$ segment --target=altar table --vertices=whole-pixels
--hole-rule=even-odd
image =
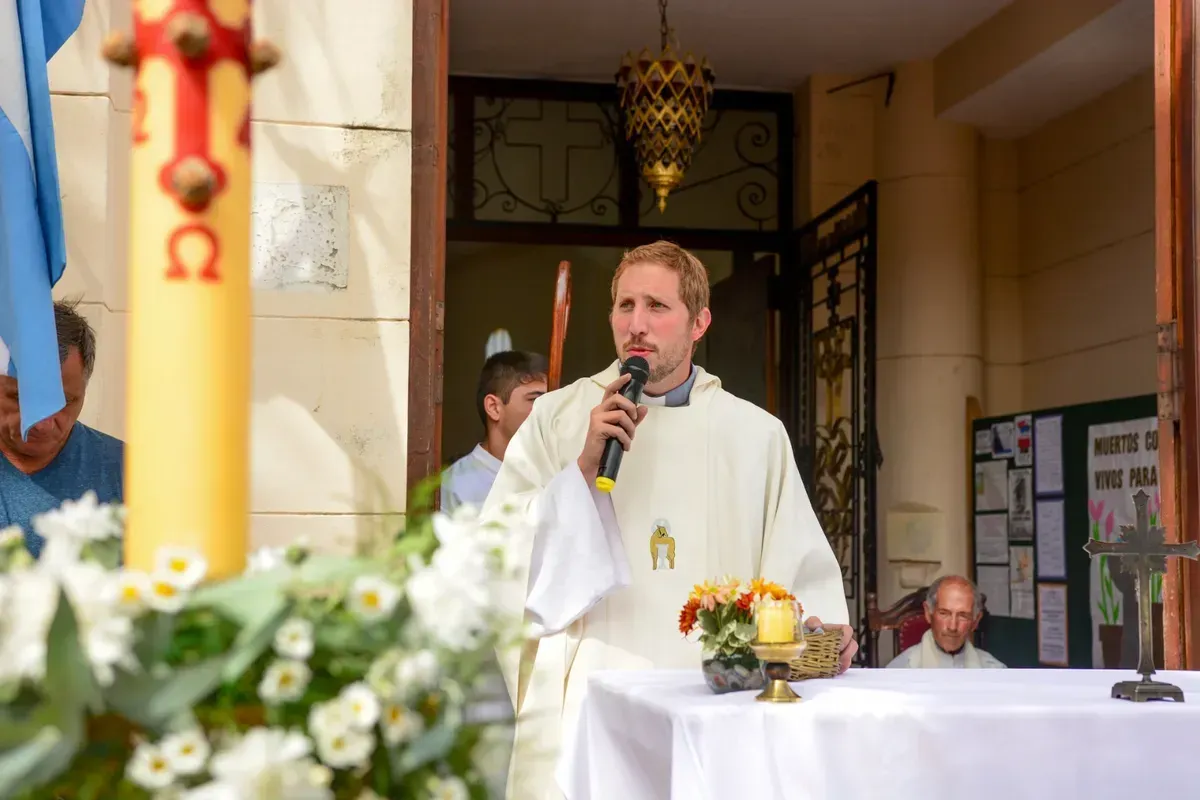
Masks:
[[[1200,672],[1162,672],[1154,677],[1182,687],[1188,702],[1133,703],[1109,698],[1112,683],[1137,676],[1127,671],[1079,670],[852,670],[839,678],[791,684],[804,701],[786,706],[755,702],[755,692],[712,695],[697,670],[596,673],[590,678],[574,735],[566,737],[557,779],[568,800],[998,800],[1200,797]]]

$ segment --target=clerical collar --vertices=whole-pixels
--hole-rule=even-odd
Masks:
[[[641,403],[648,406],[682,407],[688,405],[690,400],[690,393],[697,377],[696,365],[692,365],[688,378],[680,385],[660,396],[651,396],[643,394]]]

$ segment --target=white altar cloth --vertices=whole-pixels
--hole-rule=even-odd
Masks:
[[[786,706],[758,703],[752,691],[715,696],[706,688],[698,667],[695,671],[606,672],[591,676],[575,733],[566,740],[557,778],[568,800],[728,800],[733,797],[778,800],[1058,800],[1069,798],[1200,797],[1200,672],[1163,672],[1154,677],[1182,687],[1188,702],[1134,703],[1109,698],[1112,683],[1132,677],[1128,671],[1078,670],[852,670],[839,678],[792,684],[804,701]]]

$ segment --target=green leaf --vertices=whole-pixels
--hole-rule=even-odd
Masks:
[[[402,774],[413,771],[428,763],[444,758],[454,747],[461,725],[461,715],[457,713],[447,713],[443,719],[400,751],[393,765],[393,771]]]
[[[133,675],[120,671],[106,694],[110,706],[119,713],[141,726],[157,731],[162,731],[183,712],[191,708],[221,685],[223,673],[228,657],[222,656],[191,666],[178,669],[160,677],[145,674]]]
[[[293,604],[289,601],[285,601],[277,607],[273,616],[260,619],[256,624],[248,625],[242,629],[232,646],[223,669],[223,680],[230,682],[235,681],[270,647],[277,631],[290,616],[293,610]]]
[[[148,669],[164,660],[171,645],[176,626],[176,619],[174,615],[164,614],[156,612],[143,618],[142,623],[139,627],[140,638],[135,647],[135,653],[140,664]]]
[[[736,629],[738,638],[748,642],[753,640],[757,634],[757,628],[755,624],[751,623],[738,623]]]
[[[102,695],[94,677],[89,660],[81,645],[77,623],[73,608],[64,591],[60,588],[57,606],[47,637],[47,647],[45,685],[46,694],[55,708],[70,716],[82,715],[84,709],[88,708],[94,713],[101,713],[104,707]]]
[[[717,634],[720,626],[714,614],[706,610],[699,610],[697,617],[703,631],[713,635]]]
[[[55,752],[65,740],[63,733],[53,726],[45,726],[40,728],[36,734],[22,745],[0,755],[0,797],[13,797],[19,792],[31,788],[30,779],[39,768],[48,763]]]

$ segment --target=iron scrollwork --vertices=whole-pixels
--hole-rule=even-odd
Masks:
[[[480,97],[475,104],[472,204],[477,219],[506,219],[523,211],[537,220],[555,223],[566,218],[595,223],[616,223],[618,199],[615,195],[619,164],[616,144],[617,109],[612,105],[530,99]],[[521,184],[517,173],[533,165],[537,180]],[[566,133],[574,127],[592,141],[572,144]],[[562,112],[562,126],[556,126],[549,113],[552,109]],[[587,185],[580,187],[578,176],[582,172]]]
[[[682,185],[674,189],[666,213],[656,211],[654,192],[639,175],[633,147],[625,140],[617,93],[609,87],[591,84],[459,77],[451,77],[450,182],[447,210],[454,238],[503,240],[504,233],[494,226],[509,222],[523,225],[526,236],[537,236],[529,225],[554,225],[566,236],[586,237],[599,226],[631,231],[651,227],[661,235],[696,230],[763,233],[763,242],[750,249],[766,252],[779,246],[769,237],[791,225],[792,139],[791,98],[781,93],[718,92],[703,125],[702,138]]]
[[[672,198],[688,197],[680,211],[673,215],[670,208],[662,217],[669,225],[675,216],[681,218],[676,224],[688,225],[687,216],[695,216],[693,202],[711,207],[725,214],[723,228],[747,228],[764,231],[777,229],[779,220],[779,144],[777,137],[778,122],[772,112],[750,112],[719,109],[710,111],[703,127],[701,140],[694,153],[691,168],[680,186],[672,191]],[[638,216],[646,223],[657,224],[659,219],[654,194],[643,182]],[[732,215],[735,210],[740,220]],[[708,191],[696,192],[707,187]]]
[[[807,428],[806,442],[812,454],[810,486],[812,504],[841,566],[847,602],[864,635],[866,631],[866,594],[876,591],[875,492],[878,466],[881,462],[875,424],[874,325],[875,235],[875,183],[869,183],[804,227],[801,238],[801,261],[808,278],[808,375],[796,401],[802,428]],[[862,664],[869,658],[869,637],[860,635]]]

